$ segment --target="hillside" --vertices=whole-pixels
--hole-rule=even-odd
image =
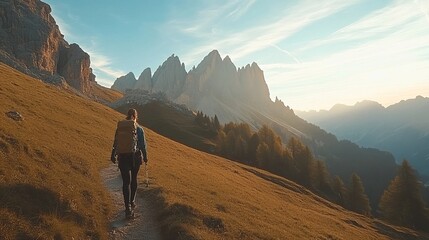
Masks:
[[[102,105],[64,91],[22,74],[4,64],[0,64],[0,144],[0,231],[5,239],[29,239],[44,238],[83,239],[86,235],[93,239],[106,238],[107,222],[110,206],[109,198],[104,189],[98,172],[102,167],[107,166],[116,122],[122,115]],[[23,121],[14,121],[5,114],[10,111],[18,111],[23,117]]]
[[[3,113],[13,110],[21,112],[24,121],[15,121],[2,114],[0,118],[0,170],[0,231],[5,239],[51,238],[80,239],[87,238],[105,240],[111,203],[100,178],[99,171],[107,166],[116,122],[122,115],[102,105],[65,92],[26,76],[0,63],[0,108]],[[159,219],[165,239],[183,238],[194,239],[309,239],[313,238],[328,239],[429,239],[429,237],[403,228],[395,227],[349,212],[314,195],[302,187],[279,177],[186,147],[146,129],[148,142],[151,188],[138,191],[150,197],[157,206],[160,214]]]
[[[91,86],[91,90],[90,97],[96,101],[104,104],[108,104],[118,100],[119,99],[123,97],[122,93],[118,91],[104,87],[92,81]]]

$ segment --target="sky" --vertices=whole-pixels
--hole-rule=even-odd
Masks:
[[[256,62],[263,71],[272,99],[278,98],[295,110],[310,110],[329,109],[337,103],[351,105],[363,100],[373,100],[387,106],[419,95],[429,97],[429,0],[233,0],[130,0],[126,1],[108,0],[43,0],[52,7],[52,14],[69,43],[78,43],[82,49],[90,54],[91,64],[99,84],[110,87],[117,78],[133,71],[137,79],[145,68],[150,67],[153,73],[172,54],[178,56],[188,71],[214,49],[218,50],[222,57],[229,56],[237,68]]]

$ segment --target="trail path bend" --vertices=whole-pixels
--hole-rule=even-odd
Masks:
[[[145,186],[142,182],[144,171],[144,166],[140,169],[139,176],[139,183],[137,191],[136,201],[137,207],[134,211],[138,217],[133,220],[127,220],[125,219],[122,189],[122,181],[119,170],[116,165],[110,165],[110,166],[102,170],[101,174],[104,184],[109,191],[114,204],[114,217],[110,221],[109,239],[114,240],[142,239],[147,240],[158,240],[162,239],[152,206],[149,200],[144,195],[142,190]]]

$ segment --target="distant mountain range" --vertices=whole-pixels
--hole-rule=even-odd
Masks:
[[[227,55],[222,59],[217,50],[213,50],[197,66],[186,72],[184,64],[180,60],[178,56],[172,55],[151,75],[151,70],[148,68],[144,70],[137,80],[133,72],[117,79],[111,88],[127,92],[122,102],[130,103],[141,101],[134,90],[143,90],[153,93],[163,93],[169,100],[179,104],[183,104],[193,111],[200,111],[212,117],[216,115],[221,123],[234,122],[246,122],[256,130],[266,124],[272,129],[286,142],[293,136],[300,138],[306,145],[310,147],[317,158],[325,161],[331,173],[347,181],[354,172],[361,176],[374,209],[382,193],[395,174],[397,166],[393,157],[390,153],[372,149],[361,148],[357,145],[349,141],[338,141],[336,137],[296,116],[293,110],[278,99],[272,102],[263,72],[256,63],[249,64],[238,69]]]
[[[311,122],[334,134],[341,139],[347,139],[365,147],[372,147],[388,151],[394,154],[395,158],[399,162],[406,158],[421,174],[429,175],[429,98],[418,96],[414,99],[405,100],[385,108],[381,104],[371,101],[363,101],[358,103],[353,106],[340,105],[336,105],[328,111],[323,111],[297,112],[298,115]]]

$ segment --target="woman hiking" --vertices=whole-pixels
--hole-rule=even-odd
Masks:
[[[136,206],[135,199],[137,187],[137,176],[143,159],[146,165],[148,160],[147,156],[145,136],[143,128],[137,123],[138,115],[136,109],[131,108],[128,111],[126,119],[119,121],[116,129],[111,159],[114,164],[118,160],[118,166],[120,170],[123,183],[123,192],[125,208],[125,214],[126,218],[134,218],[134,209]]]

